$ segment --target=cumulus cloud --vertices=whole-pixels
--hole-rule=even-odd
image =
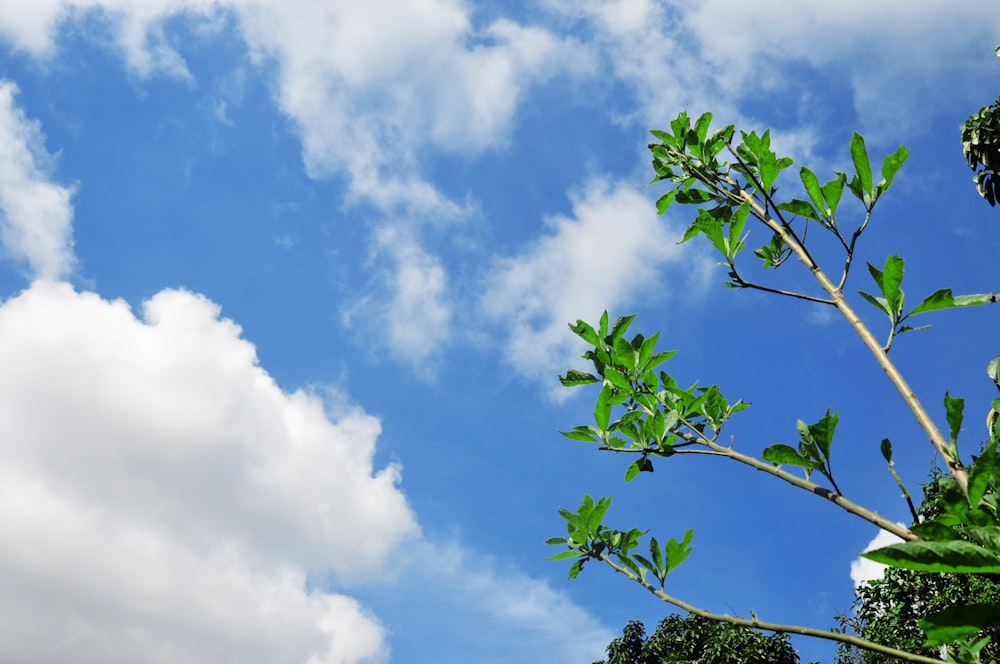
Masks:
[[[399,467],[372,467],[379,422],[357,408],[343,407],[334,418],[321,398],[307,392],[283,393],[256,361],[255,349],[209,300],[184,291],[164,290],[146,303],[140,321],[122,301],[109,302],[61,283],[40,282],[0,306],[0,436],[5,442],[0,451],[0,577],[9,580],[0,601],[0,658],[5,661],[146,662],[288,661],[339,662],[380,661],[386,657],[385,629],[358,601],[342,594],[310,588],[309,579],[331,577],[342,586],[383,574],[387,557],[403,542],[419,535],[415,518],[398,486]]]
[[[887,566],[867,559],[860,557],[851,562],[850,575],[856,589],[863,583],[881,578]],[[886,531],[880,530],[878,534],[871,540],[865,548],[865,552],[900,542],[900,538]]]
[[[67,275],[75,263],[72,238],[72,189],[55,184],[48,179],[47,169],[53,158],[45,151],[44,140],[39,124],[30,120],[14,101],[17,88],[12,82],[0,80],[0,241],[6,254],[18,262],[27,262],[33,277],[52,279]]]
[[[657,277],[661,267],[679,254],[676,241],[659,218],[651,201],[630,185],[594,178],[572,196],[572,216],[556,216],[545,220],[546,232],[521,254],[499,260],[489,276],[481,305],[487,316],[500,323],[506,334],[506,359],[521,375],[550,385],[553,376],[575,361],[580,349],[566,325],[580,318],[593,322],[605,308],[614,309],[661,292]]]

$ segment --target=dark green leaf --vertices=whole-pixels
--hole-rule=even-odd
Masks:
[[[563,386],[574,386],[594,383],[599,382],[599,378],[589,373],[571,369],[567,371],[566,375],[559,378]]]
[[[676,194],[675,199],[678,203],[685,204],[698,204],[707,202],[713,200],[713,195],[707,191],[694,188],[681,190]]]
[[[914,541],[895,544],[872,551],[859,554],[864,558],[887,565],[920,571],[933,572],[993,574],[1000,573],[1000,558],[981,546],[962,540],[932,542]]]
[[[665,574],[665,570],[662,553],[659,545],[655,537],[652,537],[650,544],[650,551],[652,559],[655,565],[654,573],[660,578]]]
[[[569,541],[564,538],[551,538],[543,542],[547,545],[566,545]]]
[[[892,445],[890,440],[886,438],[882,440],[881,445],[881,452],[886,461],[891,464],[892,462]]]

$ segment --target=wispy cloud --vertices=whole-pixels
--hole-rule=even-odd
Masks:
[[[657,277],[662,266],[679,255],[675,237],[666,228],[648,197],[629,185],[595,177],[572,196],[572,217],[556,216],[545,220],[546,231],[519,255],[498,260],[489,277],[481,302],[484,313],[498,324],[504,335],[505,359],[524,377],[552,386],[554,376],[576,361],[580,348],[566,326],[582,317],[593,323],[605,308],[613,310],[645,298],[661,297],[663,288]]]
[[[72,236],[73,211],[71,201],[73,189],[52,183],[48,174],[53,157],[46,151],[40,125],[28,118],[15,102],[16,86],[8,81],[0,81],[0,240],[7,255],[17,261],[27,263],[32,277],[51,279],[67,276],[75,264]]]
[[[399,361],[424,371],[432,370],[432,364],[452,335],[453,305],[446,271],[438,259],[423,249],[409,230],[386,225],[375,233],[372,261],[378,263],[376,282],[367,294],[344,305],[341,312],[344,323],[350,327],[361,327],[366,333],[383,337],[389,354]]]

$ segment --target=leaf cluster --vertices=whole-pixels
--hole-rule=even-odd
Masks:
[[[694,531],[689,529],[680,542],[672,538],[661,546],[655,537],[650,538],[648,546],[649,558],[635,552],[643,536],[647,533],[638,529],[622,531],[609,528],[601,524],[611,504],[611,497],[604,497],[595,502],[591,496],[586,495],[575,512],[567,509],[560,509],[559,513],[566,520],[568,534],[567,538],[551,538],[544,543],[548,545],[565,546],[567,550],[551,556],[549,560],[575,559],[569,570],[569,579],[576,578],[589,560],[612,558],[643,580],[651,572],[663,589],[668,574],[682,564],[690,553]]]
[[[991,206],[995,206],[1000,197],[1000,97],[996,101],[972,114],[963,124],[961,133],[963,153],[967,164],[975,173],[973,179],[979,193]]]
[[[669,457],[704,437],[715,441],[727,419],[749,406],[741,400],[731,404],[716,386],[703,387],[697,384],[681,388],[675,378],[659,367],[677,351],[656,352],[659,332],[649,337],[638,334],[628,341],[625,335],[635,316],[619,317],[609,329],[609,316],[605,310],[596,329],[580,319],[570,329],[593,347],[582,356],[593,364],[594,373],[571,370],[559,378],[564,386],[601,384],[594,411],[595,425],[578,426],[562,434],[575,441],[600,443],[605,450],[636,453],[639,457],[628,466],[625,478],[629,482],[640,473],[654,471],[651,457]]]

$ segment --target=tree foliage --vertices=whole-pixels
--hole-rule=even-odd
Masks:
[[[695,615],[683,616],[672,614],[662,620],[653,634],[647,638],[643,622],[631,621],[625,626],[622,636],[613,640],[607,647],[607,659],[594,664],[748,664],[799,664],[799,659],[786,634],[767,635],[749,628],[711,620]]]
[[[711,112],[693,118],[681,112],[666,129],[652,131],[653,183],[670,185],[655,205],[661,214],[680,204],[697,209],[681,241],[703,236],[717,252],[727,273],[726,287],[753,289],[838,311],[900,395],[947,474],[938,483],[940,513],[904,529],[845,496],[835,478],[831,462],[839,416],[833,410],[797,422],[798,445],[772,444],[757,455],[736,449],[735,435],[721,436],[747,404],[728,395],[718,386],[684,385],[667,370],[673,351],[658,351],[659,334],[628,334],[635,315],[611,319],[606,311],[597,324],[578,321],[569,328],[591,348],[582,356],[592,364],[592,371],[571,370],[560,379],[567,387],[592,386],[597,392],[592,424],[577,425],[563,435],[627,459],[625,482],[654,470],[655,465],[692,455],[736,462],[766,473],[899,536],[904,541],[864,554],[866,558],[897,568],[933,574],[1000,574],[1000,458],[997,454],[999,398],[989,404],[988,444],[969,467],[963,460],[958,439],[963,428],[965,401],[946,392],[944,427],[939,427],[888,354],[901,334],[930,327],[912,324],[914,318],[947,310],[997,302],[995,293],[957,295],[944,286],[912,304],[903,292],[904,258],[889,252],[882,266],[866,265],[871,285],[858,293],[858,304],[869,304],[884,321],[880,340],[857,312],[846,290],[858,242],[872,221],[877,204],[889,190],[909,155],[903,146],[885,156],[876,172],[863,137],[855,132],[848,146],[852,172],[836,172],[824,182],[805,165],[798,169],[798,188],[790,184],[787,172],[793,161],[772,151],[770,132],[739,131],[731,125],[713,129]],[[605,525],[612,498],[585,496],[576,510],[560,509],[568,533],[546,543],[564,548],[551,559],[570,560],[569,578],[576,578],[590,561],[613,569],[669,604],[705,619],[770,631],[818,637],[900,660],[930,663],[941,659],[921,653],[945,648],[948,660],[957,664],[980,663],[990,638],[979,633],[1000,621],[1000,604],[973,604],[968,601],[940,610],[915,604],[923,642],[905,641],[906,650],[844,632],[712,613],[669,593],[668,578],[690,555],[693,529],[665,541],[636,526],[624,530]],[[773,271],[796,263],[806,269],[793,288],[770,277]],[[880,448],[895,481],[906,488],[894,469],[892,442],[886,438]],[[752,228],[764,232],[765,242],[746,253]],[[1000,390],[1000,357],[988,364],[988,374]],[[840,254],[833,271],[816,258]],[[757,269],[747,269],[746,254],[756,256]],[[981,132],[976,146],[996,145]]]
[[[962,147],[967,164],[975,173],[974,179],[978,192],[994,207],[1000,198],[1000,97],[996,101],[972,114],[962,126]],[[1000,45],[995,50],[1000,58]]]
[[[856,589],[856,598],[850,614],[838,616],[837,621],[843,629],[871,641],[932,657],[939,653],[939,648],[926,646],[926,637],[919,624],[925,615],[945,611],[964,604],[984,606],[1000,604],[1000,576],[972,574],[939,574],[889,567],[881,578],[864,583]],[[936,473],[924,487],[924,497],[918,511],[918,520],[936,519],[946,512],[942,499],[942,488],[946,494],[949,480]],[[837,664],[890,664],[898,660],[848,646],[838,648]],[[978,638],[989,636],[990,641],[979,655],[985,661],[1000,661],[1000,625],[993,625],[982,631]]]

